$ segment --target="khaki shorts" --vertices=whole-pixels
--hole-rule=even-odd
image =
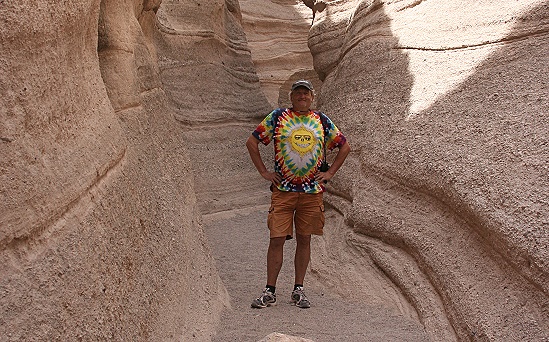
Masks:
[[[271,204],[268,216],[268,226],[271,238],[280,237],[285,237],[290,240],[293,236],[293,224],[295,220],[296,233],[302,235],[322,235],[325,221],[323,198],[323,193],[310,194],[299,192],[289,192],[281,191],[274,187],[271,197]]]

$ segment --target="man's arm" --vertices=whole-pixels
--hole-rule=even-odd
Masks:
[[[318,172],[315,178],[318,182],[330,180],[335,174],[343,164],[346,158],[351,150],[350,145],[346,142],[341,146],[340,146],[337,154],[335,159],[333,163],[330,167],[328,171],[324,172]]]
[[[246,142],[246,146],[250,155],[252,161],[254,165],[263,178],[267,180],[276,185],[280,183],[282,179],[281,175],[275,172],[269,172],[265,166],[262,160],[259,149],[259,145],[260,141],[252,135],[251,135]]]

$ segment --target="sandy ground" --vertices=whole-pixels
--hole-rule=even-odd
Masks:
[[[311,309],[300,309],[290,303],[290,294],[293,284],[293,254],[295,250],[295,240],[287,241],[285,248],[285,259],[277,286],[277,306],[260,309],[250,308],[251,301],[260,294],[265,284],[266,263],[265,259],[268,242],[266,223],[267,204],[203,216],[204,228],[212,249],[220,275],[230,295],[231,307],[223,311],[221,322],[213,341],[259,341],[274,332],[308,339],[319,342],[328,341],[429,341],[428,337],[421,326],[416,322],[391,312],[387,308],[371,306],[361,303],[359,298],[340,298],[335,291],[327,287],[310,275],[306,278],[305,288],[312,305]]]

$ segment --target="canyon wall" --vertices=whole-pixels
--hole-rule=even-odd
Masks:
[[[252,59],[257,72],[262,90],[273,108],[290,106],[288,94],[292,83],[299,79],[308,79],[312,81],[315,87],[319,88],[321,83],[313,68],[312,56],[307,44],[308,33],[312,23],[312,10],[305,6],[304,2],[297,0],[272,0],[268,1],[246,0],[240,0],[242,11],[242,23],[252,55]]]
[[[173,340],[210,340],[223,305],[228,305],[228,297],[215,269],[201,226],[189,154],[183,141],[185,124],[192,121],[224,121],[229,113],[241,109],[242,116],[257,110],[264,112],[268,105],[260,90],[240,23],[238,1],[204,1],[191,4],[181,1],[102,0],[65,2],[61,5],[53,0],[40,0],[31,4],[0,2],[0,90],[0,329],[0,340]],[[229,88],[233,97],[221,96]]]
[[[539,341],[549,338],[549,180],[548,176],[549,154],[548,134],[549,4],[545,1],[372,1],[331,1],[312,27],[309,38],[315,68],[323,82],[319,102],[320,109],[330,114],[349,138],[353,153],[332,184],[328,200],[342,215],[340,236],[328,236],[325,249],[317,252],[318,259],[336,243],[342,244],[356,264],[366,264],[392,281],[412,305],[434,340],[522,340]],[[328,279],[322,265],[312,265],[316,273]],[[353,280],[344,278],[332,283],[343,288]],[[366,283],[371,276],[365,275],[355,283]]]
[[[160,55],[159,65],[163,88],[169,98],[168,104],[181,128],[181,136],[192,160],[191,166],[200,213],[204,214],[253,205],[258,199],[249,195],[259,188],[265,188],[261,179],[252,177],[257,174],[250,161],[244,142],[264,115],[272,110],[260,86],[243,29],[241,25],[242,17],[237,0],[215,0],[191,2],[164,0],[157,14],[158,37],[154,40]]]

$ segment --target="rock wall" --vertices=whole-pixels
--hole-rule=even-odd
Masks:
[[[313,69],[313,60],[307,44],[308,33],[312,23],[312,10],[306,7],[301,0],[272,0],[268,1],[246,0],[240,0],[243,16],[243,27],[252,55],[252,59],[258,75],[261,87],[272,108],[289,106],[288,94],[292,83],[287,84],[289,80],[294,81],[300,78],[312,79],[318,89],[321,83]]]
[[[333,182],[328,199],[343,215],[345,247],[351,255],[360,255],[363,263],[377,270],[399,287],[434,340],[543,340],[549,338],[549,233],[548,122],[547,118],[549,49],[547,43],[549,28],[549,4],[545,1],[493,1],[479,2],[455,1],[356,1],[331,1],[311,29],[309,40],[316,70],[323,82],[319,103],[322,110],[330,114],[348,136],[354,149],[348,163]],[[317,268],[318,275],[329,271]],[[365,273],[364,279],[376,278]]]
[[[193,2],[175,1],[163,1],[158,13],[159,34],[155,41],[160,54],[159,65],[163,87],[170,98],[169,104],[182,128],[182,137],[192,160],[192,170],[199,207],[202,214],[249,206],[256,202],[258,198],[248,195],[260,187],[264,188],[260,179],[250,177],[257,174],[251,163],[244,143],[257,124],[271,109],[260,87],[259,80],[252,62],[251,55],[241,24],[242,16],[237,0],[210,0]]]
[[[227,113],[248,103],[250,112],[267,107],[254,73],[243,65],[252,65],[249,51],[244,50],[245,39],[234,39],[243,35],[237,1],[211,1],[193,2],[124,0],[75,1],[61,5],[52,0],[40,0],[31,4],[0,2],[0,90],[0,307],[0,340],[209,340],[222,307],[228,304],[226,292],[220,281],[202,231],[189,155],[185,146],[183,121],[227,121]],[[232,88],[233,98],[219,95]]]

